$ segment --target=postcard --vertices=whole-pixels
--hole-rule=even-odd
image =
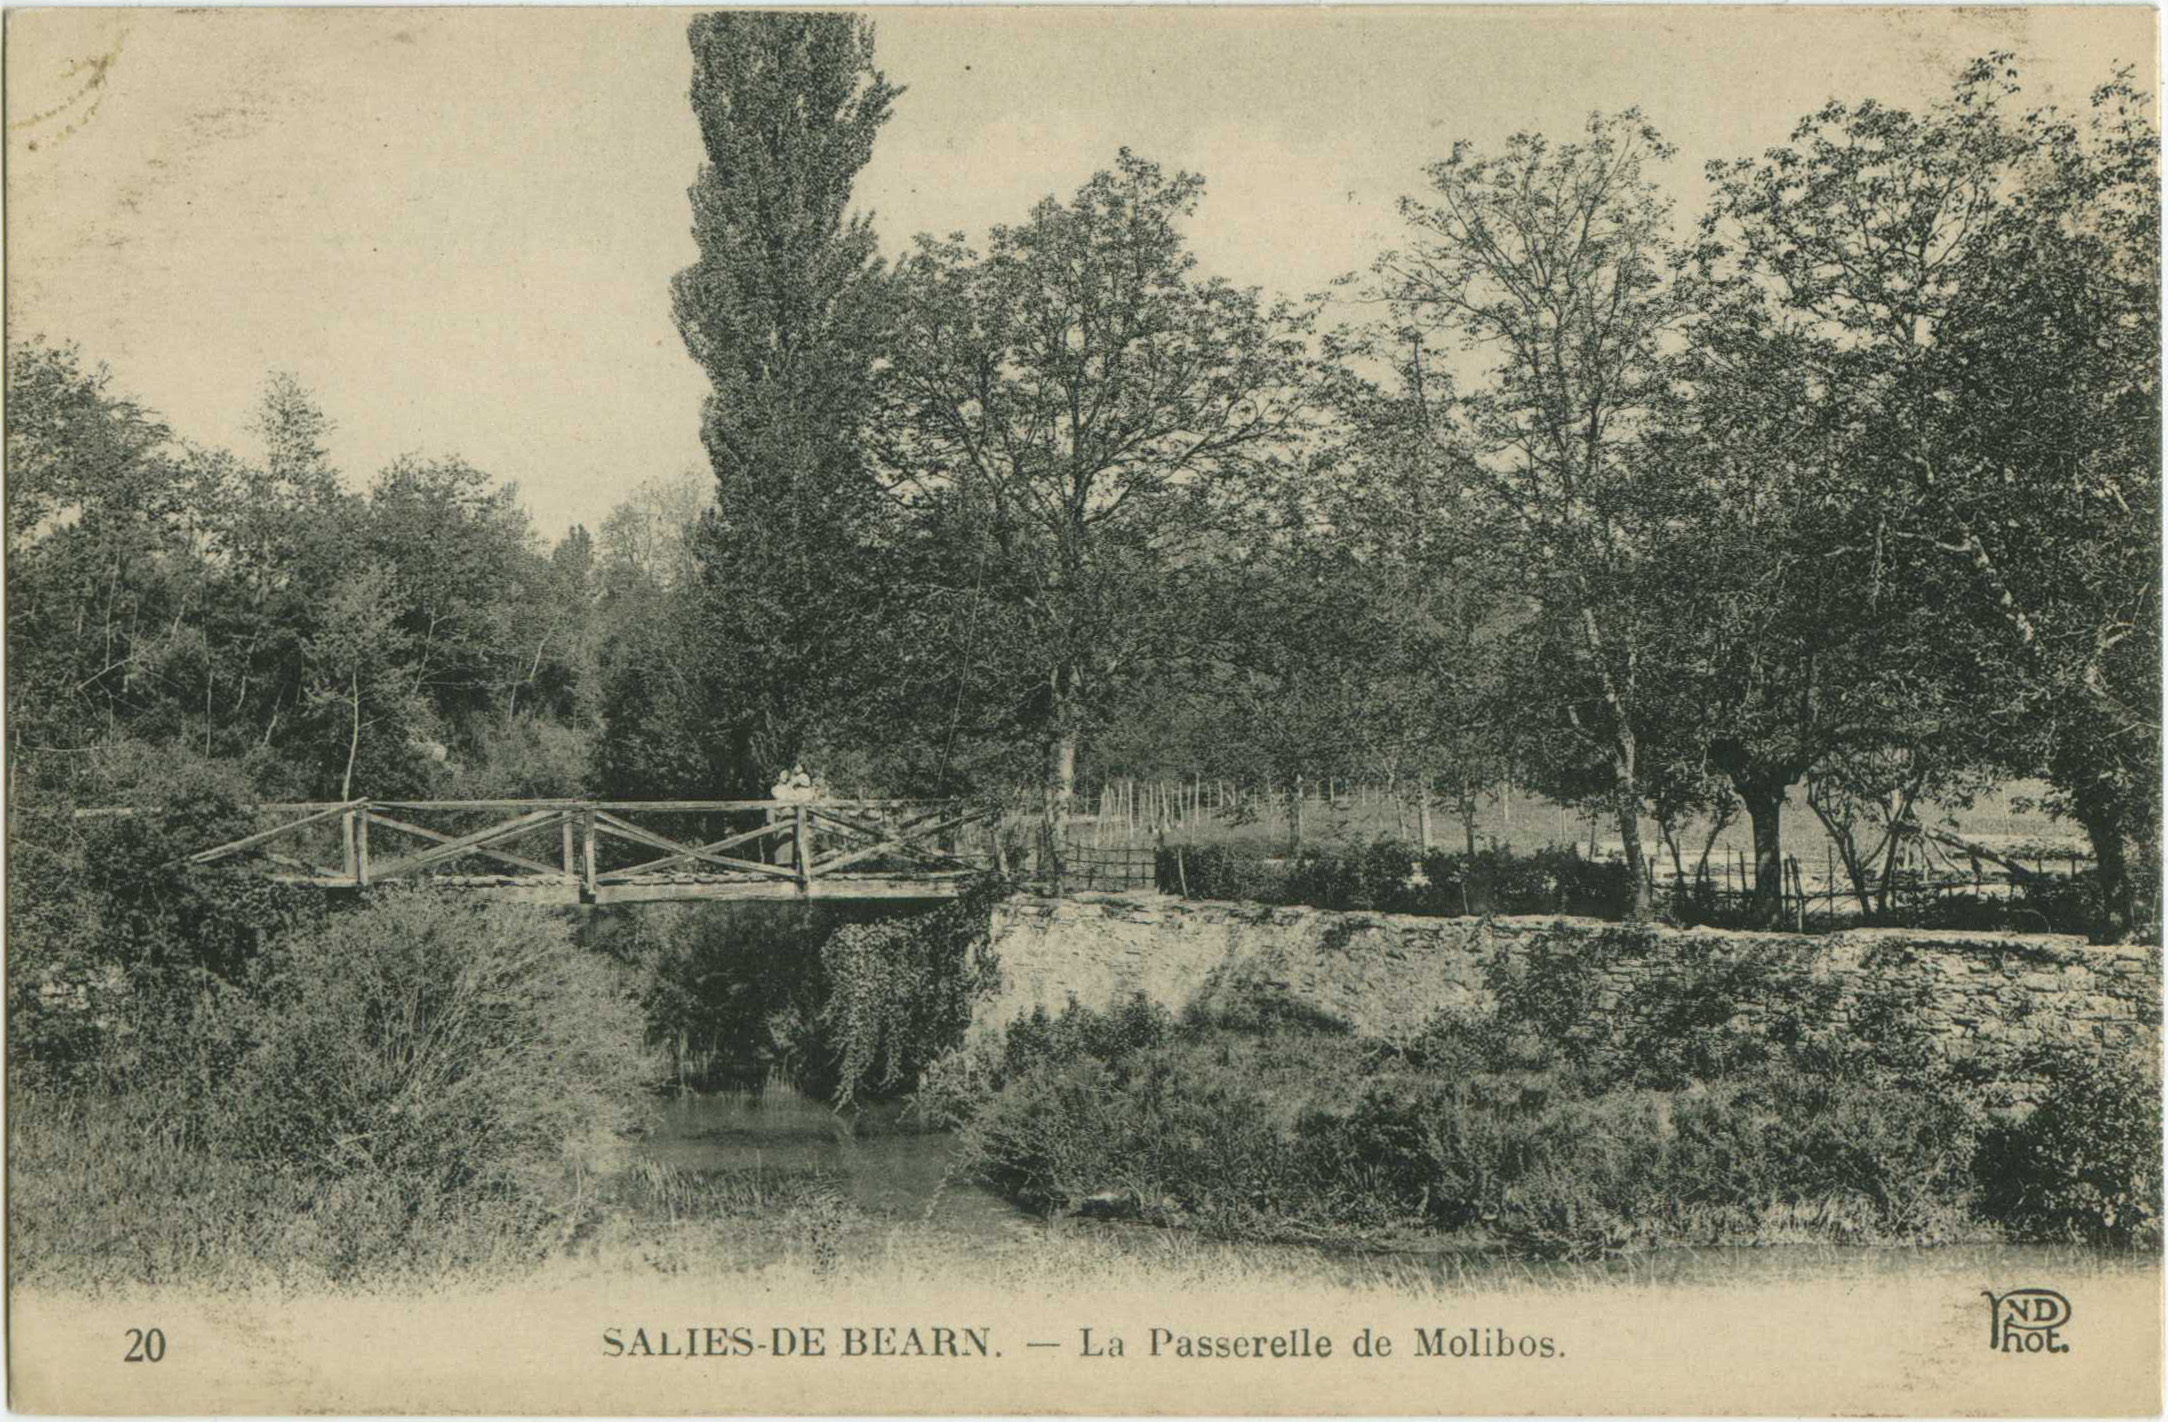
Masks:
[[[10,1405],[58,1414],[2158,1415],[2162,1405],[2160,174],[2157,11],[2148,7],[1139,7],[14,9],[6,16],[6,1237]]]

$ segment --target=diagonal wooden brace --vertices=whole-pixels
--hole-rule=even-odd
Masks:
[[[958,856],[923,845],[907,842],[946,832],[984,816],[985,811],[971,811],[944,821],[893,836],[878,843],[857,848],[816,861],[811,867],[816,873],[823,873],[887,852],[901,853],[929,864],[949,863],[968,868],[974,867]]]
[[[601,877],[604,882],[616,882],[637,875],[656,872],[687,862],[704,859],[714,863],[712,857],[724,850],[773,835],[791,833],[792,825],[787,821],[780,821],[697,847],[678,847],[678,851],[661,858],[609,872]],[[726,860],[734,868],[743,866],[750,867],[751,861]],[[645,840],[635,840],[651,847],[662,847]],[[613,818],[598,812],[598,818]]]
[[[441,845],[450,844],[455,837],[441,832],[388,817],[372,810],[365,816],[370,822]],[[502,850],[478,846],[471,851],[478,855],[558,878],[570,877],[560,868]],[[374,869],[372,877],[380,877],[383,871]],[[568,819],[567,812],[551,812]]]
[[[378,868],[372,867],[371,878],[382,880],[460,858],[483,845],[527,833],[551,821],[563,811],[545,808],[470,834],[446,840],[438,846]]]
[[[593,813],[597,830],[649,847],[662,850],[680,860],[693,860],[713,865],[731,872],[792,879],[798,878],[795,870],[747,860],[725,858],[706,849],[682,844],[623,820],[604,811],[598,810]],[[769,830],[790,831],[793,827],[789,821],[780,821],[776,825],[763,828],[763,834]],[[613,883],[622,871],[614,871],[605,877]]]
[[[366,805],[367,801],[357,800],[332,806],[279,826],[189,856],[187,862],[194,864],[203,864],[254,848],[259,845],[307,826],[339,817],[351,810]]]

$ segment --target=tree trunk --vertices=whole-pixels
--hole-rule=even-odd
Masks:
[[[1303,813],[1304,791],[1303,777],[1299,773],[1294,779],[1291,797],[1289,820],[1289,857],[1299,856],[1303,843]]]
[[[1754,849],[1754,889],[1747,916],[1750,927],[1769,929],[1780,925],[1783,907],[1783,869],[1781,849],[1781,813],[1786,797],[1784,786],[1767,782],[1735,782],[1749,815]]]
[[[2123,942],[2130,934],[2135,916],[2127,849],[2120,816],[2094,796],[2073,796],[2073,813],[2085,829],[2093,850],[2100,898],[2092,931],[2093,941],[2105,943]]]
[[[1042,857],[1044,870],[1051,878],[1054,892],[1058,895],[1062,892],[1062,845],[1074,796],[1078,734],[1064,713],[1056,712],[1061,717],[1049,746],[1043,852]]]
[[[1636,748],[1633,736],[1622,729],[1617,738],[1614,754],[1615,805],[1622,836],[1622,849],[1632,888],[1629,916],[1632,921],[1646,920],[1650,915],[1651,899],[1639,828],[1640,796],[1637,783],[1635,758]]]

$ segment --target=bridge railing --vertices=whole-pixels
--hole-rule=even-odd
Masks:
[[[576,893],[583,900],[636,896],[664,881],[742,887],[748,896],[909,894],[961,882],[990,869],[1006,872],[1002,807],[968,802],[858,799],[621,801],[576,799],[366,800],[258,805],[260,814],[291,816],[263,830],[192,854],[189,863],[260,862],[279,881],[355,889],[420,876]],[[335,829],[338,863],[328,865],[329,832]],[[477,862],[492,872],[473,874]]]

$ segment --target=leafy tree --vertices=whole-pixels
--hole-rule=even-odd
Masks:
[[[954,590],[983,589],[998,612],[983,628],[966,617],[950,624],[975,668],[979,697],[1040,748],[1049,825],[1063,823],[1072,796],[1080,744],[1125,692],[1197,654],[1202,637],[1191,596],[1253,508],[1296,425],[1305,355],[1292,312],[1265,309],[1257,293],[1199,277],[1180,230],[1201,199],[1202,178],[1164,170],[1123,150],[1114,169],[1094,175],[1067,203],[1045,198],[1021,226],[993,228],[982,254],[961,238],[922,238],[896,272],[897,309],[878,448],[888,487],[930,534],[925,582]]]
[[[1652,570],[1646,552],[1674,512],[1664,466],[1648,458],[1643,438],[1660,425],[1674,397],[1667,348],[1690,308],[1671,277],[1670,205],[1645,170],[1673,152],[1635,110],[1614,117],[1592,116],[1580,141],[1559,145],[1523,132],[1489,157],[1462,143],[1429,170],[1431,194],[1401,203],[1415,243],[1375,264],[1375,284],[1405,324],[1447,333],[1493,365],[1462,403],[1484,494],[1501,514],[1496,527],[1525,574],[1527,591],[1550,626],[1542,644],[1560,658],[1550,696],[1573,743],[1605,761],[1638,913],[1648,909],[1639,826],[1642,746],[1654,725],[1641,586]]]
[[[712,381],[701,428],[717,484],[717,506],[701,522],[695,546],[703,572],[701,632],[718,773],[742,790],[764,785],[767,772],[835,730],[877,645],[883,591],[877,556],[885,505],[861,458],[861,432],[883,316],[882,273],[869,217],[849,214],[850,191],[899,92],[873,66],[873,29],[866,21],[827,13],[729,12],[697,16],[688,31],[695,64],[691,98],[708,157],[690,194],[700,258],[673,283],[673,306],[686,345]]]
[[[2159,313],[2157,135],[2126,81],[2105,85],[2084,124],[2049,109],[2021,112],[2007,55],[1968,67],[1948,99],[1919,114],[1870,102],[1826,105],[1765,158],[1715,166],[1715,214],[1738,271],[1770,292],[1845,446],[1835,473],[1858,516],[1856,536],[1835,547],[1859,584],[1908,583],[1940,592],[1917,600],[1944,645],[1971,649],[1979,718],[2010,723],[2009,746],[2039,760],[2092,840],[2108,907],[2103,933],[2125,933],[2132,919],[2131,853],[2157,855],[2159,762]],[[1947,655],[1916,670],[1967,670]]]
[[[1461,821],[1467,853],[1476,853],[1475,823],[1483,797],[1507,776],[1512,753],[1512,717],[1502,699],[1504,666],[1522,603],[1497,552],[1493,513],[1484,502],[1467,432],[1458,424],[1454,385],[1420,329],[1379,324],[1337,332],[1328,343],[1327,397],[1339,418],[1319,511],[1342,565],[1331,576],[1358,595],[1362,611],[1327,632],[1330,643],[1363,661],[1349,670],[1367,693],[1363,716],[1371,731],[1365,762],[1354,771],[1417,785],[1420,831],[1428,848],[1430,797],[1441,788]]]
[[[189,591],[201,577],[185,515],[186,481],[172,431],[154,415],[111,391],[108,371],[87,365],[74,347],[11,344],[8,355],[7,488],[6,513],[10,732],[17,752],[70,753],[117,738],[130,718],[160,704],[164,694],[150,668],[176,634],[176,615],[186,611]]]
[[[329,418],[291,375],[275,373],[267,383],[253,428],[263,446],[263,458],[251,461],[225,451],[195,450],[190,455],[191,513],[210,580],[195,620],[201,636],[200,699],[204,748],[240,758],[288,746],[308,691],[303,644],[318,624],[323,595],[352,569],[360,525],[360,505],[344,488],[328,454]]]
[[[303,646],[311,678],[306,714],[318,728],[317,744],[333,752],[338,799],[354,799],[357,784],[377,793],[410,791],[404,773],[404,746],[426,722],[426,705],[413,676],[413,645],[400,623],[394,572],[380,564],[369,564],[340,579],[328,592],[320,628]]]
[[[707,758],[717,741],[707,706],[703,648],[696,622],[701,610],[700,566],[694,541],[708,496],[707,476],[690,473],[681,481],[646,480],[603,521],[597,543],[598,604],[596,611],[602,723],[609,729],[596,749],[595,775],[603,792],[629,798],[682,795],[686,786],[713,782],[719,774]]]

